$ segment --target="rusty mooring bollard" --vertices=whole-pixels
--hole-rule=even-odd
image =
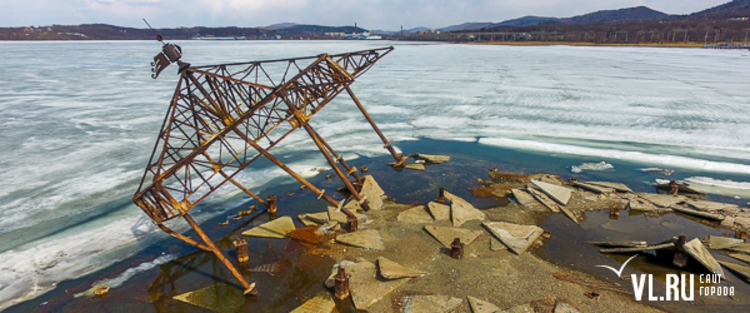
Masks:
[[[460,242],[460,238],[454,238],[454,240],[451,244],[451,257],[455,259],[462,259],[463,257],[464,248],[465,244]]]
[[[267,212],[270,214],[276,214],[277,212],[277,197],[274,195],[269,195],[266,200],[268,205],[267,208]]]
[[[613,219],[618,219],[620,215],[619,209],[618,209],[614,207],[610,209],[610,218]]]
[[[673,264],[679,267],[685,267],[688,262],[688,255],[685,253],[684,246],[686,243],[686,235],[680,235],[675,245],[674,255],[673,260]]]
[[[355,216],[354,218],[350,217],[347,216],[347,231],[350,232],[356,232],[358,229],[358,220]]]
[[[239,238],[233,241],[233,243],[236,249],[238,262],[241,263],[245,263],[249,261],[247,242],[244,238]]]
[[[334,277],[335,281],[335,296],[339,299],[345,299],[349,297],[349,279],[351,276],[350,274],[346,274],[344,267],[339,267],[337,275]]]
[[[440,187],[439,190],[439,195],[435,202],[443,204],[445,203],[444,190],[444,188]]]

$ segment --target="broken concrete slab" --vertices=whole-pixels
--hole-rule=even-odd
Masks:
[[[368,175],[363,177],[363,183],[362,187],[360,191],[360,195],[364,196],[370,209],[379,210],[383,208],[383,204],[382,197],[385,193],[374,178],[370,175]]]
[[[290,312],[291,313],[329,313],[335,308],[335,303],[328,294],[321,294],[307,301],[300,306]]]
[[[471,296],[467,296],[467,298],[473,313],[494,313],[501,310],[500,308],[493,304],[479,299]]]
[[[360,248],[372,250],[384,250],[385,248],[381,238],[380,234],[377,230],[371,229],[361,230],[352,233],[342,234],[337,236],[336,239],[337,242]]]
[[[480,220],[480,221],[485,219],[485,214],[476,208],[465,200],[445,190],[444,195],[446,200],[450,201],[451,205],[451,218],[453,225],[457,227],[461,225],[470,220]]]
[[[721,275],[723,277],[724,273],[720,265],[705,247],[701,241],[697,238],[696,238],[683,245],[686,252],[704,266],[710,271],[715,274]]]
[[[490,250],[492,251],[507,250],[508,248],[497,239],[493,236],[490,236]]]
[[[511,189],[511,192],[518,203],[526,207],[527,207],[531,206],[532,200],[532,196],[528,193],[519,189]]]
[[[733,258],[750,264],[750,255],[739,253],[730,253],[727,255]]]
[[[406,164],[405,163],[404,168],[413,170],[424,171],[425,169],[424,165],[423,164],[415,163],[409,163],[411,164]]]
[[[740,277],[744,279],[749,282],[750,282],[750,267],[743,265],[735,263],[720,261],[719,262],[720,264],[728,269]],[[723,274],[721,278],[724,278]]]
[[[433,216],[429,214],[425,208],[425,206],[420,205],[402,212],[397,216],[397,221],[408,224],[430,224],[434,222]]]
[[[437,240],[447,248],[450,249],[454,238],[460,238],[461,243],[463,243],[467,246],[483,233],[481,230],[474,230],[461,228],[449,227],[437,227],[428,225],[423,228]]]
[[[438,164],[444,163],[449,161],[451,157],[446,155],[440,155],[420,154],[416,154],[415,153],[414,158],[418,160],[424,160],[431,163]]]
[[[650,202],[655,205],[663,208],[667,208],[671,206],[685,201],[687,197],[680,195],[657,194],[649,193],[637,193],[638,196]]]
[[[687,206],[695,210],[708,213],[714,213],[735,214],[739,212],[740,210],[738,206],[733,204],[721,203],[711,201],[701,200],[689,200],[684,202]]]
[[[347,215],[340,209],[332,206],[327,206],[329,221],[335,221],[341,223],[348,223]],[[347,209],[355,215],[358,219],[361,224],[367,219],[367,215],[356,213],[356,208],[359,208],[359,204],[356,204],[356,206],[350,206],[349,203],[357,203],[356,199],[355,201],[351,201],[346,205]]]
[[[292,219],[290,216],[283,216],[272,221],[262,224],[251,229],[243,232],[242,233],[243,236],[257,237],[274,238],[285,238],[288,233],[296,229],[296,228]]]
[[[524,225],[502,222],[484,222],[483,225],[487,229],[513,252],[520,255],[531,246],[538,237],[543,233],[543,229],[535,225]]]
[[[449,220],[450,218],[450,207],[446,205],[432,201],[428,203],[428,208],[430,213],[434,219],[434,220],[438,221],[445,220]]]
[[[532,195],[533,198],[544,205],[547,208],[554,213],[559,213],[560,209],[559,205],[543,193],[535,189],[528,187],[526,188],[527,192]]]
[[[659,212],[659,208],[650,202],[642,199],[629,199],[627,208],[634,211],[651,212]]]
[[[350,284],[350,292],[353,303],[358,310],[367,310],[369,307],[378,302],[399,287],[409,281],[409,278],[405,278],[381,281],[377,279],[377,269],[374,263],[366,261],[360,261],[360,262],[347,265],[340,265],[345,269],[346,273],[351,275],[349,282]]]
[[[413,296],[406,297],[406,302],[402,311],[404,313],[445,313],[450,312],[459,307],[464,300],[457,298],[444,295],[415,295]]]
[[[708,248],[716,250],[732,248],[746,242],[744,240],[740,239],[723,237],[719,236],[710,236],[708,242]]]
[[[571,306],[572,305],[562,302],[557,302],[554,309],[553,313],[579,313],[579,311]]]
[[[377,258],[377,263],[381,277],[388,279],[395,279],[411,277],[420,277],[428,273],[426,272],[407,268],[384,257]]]
[[[174,296],[173,299],[179,301],[217,312],[237,312],[245,302],[242,290],[225,284],[219,283],[204,288]]]
[[[722,221],[726,216],[719,214],[708,213],[692,209],[687,207],[683,205],[676,204],[669,207],[674,210],[674,211],[707,219]]]
[[[614,189],[619,192],[633,192],[631,189],[624,184],[621,183],[611,182],[593,181],[584,182],[587,183],[585,184],[600,186]]]
[[[580,182],[573,182],[572,184],[577,187],[600,194],[605,193],[611,193],[615,191],[613,188],[609,188],[601,186],[593,185]]]
[[[572,194],[571,190],[565,187],[564,187],[549,183],[535,180],[531,180],[531,183],[538,188],[547,195],[558,203],[565,206],[570,199]]]
[[[745,243],[738,245],[731,248],[728,248],[728,250],[736,252],[742,252],[740,253],[750,254],[750,243]]]
[[[298,217],[303,224],[308,227],[313,226],[318,226],[324,224],[328,221],[328,212],[320,212],[318,213],[299,214]]]

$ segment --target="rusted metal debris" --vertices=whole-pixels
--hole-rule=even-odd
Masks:
[[[276,214],[277,212],[277,197],[273,195],[269,195],[266,200],[267,204],[267,212],[270,214]]]
[[[440,187],[439,189],[439,193],[438,198],[434,201],[441,204],[443,204],[446,202],[445,197],[445,191],[443,187]]]
[[[590,298],[594,300],[599,300],[601,296],[600,294],[596,292],[590,291],[591,292],[586,292],[585,295]]]
[[[241,263],[247,263],[249,260],[248,252],[248,248],[246,240],[243,238],[239,238],[233,241],[233,243],[236,249],[238,262]]]
[[[95,287],[94,292],[96,297],[104,297],[108,295],[110,291],[110,287],[105,285],[99,285]]]
[[[465,244],[460,242],[460,238],[454,238],[454,240],[451,244],[451,257],[455,259],[462,259],[463,257]]]
[[[339,267],[337,275],[334,277],[335,281],[335,296],[339,299],[345,299],[349,297],[350,292],[349,279],[351,275],[346,273],[344,267]]]
[[[175,237],[204,250],[213,252],[246,289],[246,293],[257,293],[188,214],[190,210],[228,182],[234,185],[271,211],[275,201],[266,201],[243,186],[235,177],[261,156],[272,162],[330,204],[338,206],[339,202],[309,182],[269,152],[274,147],[295,130],[302,129],[308,134],[356,201],[363,200],[359,192],[362,182],[357,174],[310,125],[309,120],[337,96],[345,91],[378,135],[397,164],[403,164],[404,157],[397,152],[369,115],[349,86],[380,59],[392,51],[393,47],[366,50],[333,55],[323,54],[311,57],[202,66],[193,66],[180,60],[182,56],[181,48],[164,43],[164,49],[153,61],[154,78],[171,63],[179,63],[179,81],[147,167],[133,200],[161,229]],[[171,230],[163,223],[182,216],[198,234],[202,243]],[[342,210],[353,220],[357,217],[347,210]],[[365,202],[362,209],[370,209]]]

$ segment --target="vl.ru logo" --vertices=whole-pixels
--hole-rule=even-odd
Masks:
[[[662,296],[654,296],[653,274],[631,274],[631,279],[633,286],[634,295],[636,301],[641,301],[646,287],[648,287],[648,301],[693,301],[695,297],[694,289],[695,283],[694,274],[666,274],[666,297]],[[717,287],[713,286],[707,287],[700,287],[700,296],[734,296],[734,287]],[[706,275],[700,274],[700,283],[715,283],[717,284],[721,282],[721,275],[715,274],[710,274]],[[620,278],[627,264],[632,260],[639,255],[636,254],[623,263],[619,270],[607,265],[595,265],[598,267],[606,268],[614,272]]]

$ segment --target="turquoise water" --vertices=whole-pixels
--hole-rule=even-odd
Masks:
[[[645,191],[657,179],[674,178],[700,182],[738,203],[745,203],[750,186],[750,111],[746,51],[577,47],[510,47],[462,45],[415,45],[385,42],[181,42],[187,62],[202,64],[334,53],[394,44],[397,48],[352,86],[385,134],[407,152],[434,152],[466,157],[479,163],[475,169],[442,184],[464,186],[492,165],[522,172],[547,172],[572,175],[571,166],[606,161],[614,169],[574,173],[578,178],[620,181]],[[1,309],[23,299],[31,299],[49,291],[58,294],[75,279],[98,280],[104,269],[123,268],[122,260],[130,260],[127,267],[137,267],[163,255],[168,259],[182,256],[185,250],[170,251],[171,244],[130,201],[151,150],[175,83],[174,68],[167,69],[158,80],[151,80],[149,62],[160,46],[152,42],[39,42],[29,43],[1,42],[0,47],[0,137],[0,179],[5,187],[0,192],[0,304]],[[335,101],[312,123],[337,151],[367,163],[385,153],[352,104],[343,100]],[[274,151],[307,177],[314,177],[313,168],[326,166],[315,147],[300,132]],[[227,188],[194,212],[201,223],[223,218],[224,213],[246,204],[241,192]],[[253,191],[264,194],[272,187],[289,181],[278,168],[259,167],[238,177]],[[429,174],[401,173],[400,189],[391,191],[405,201],[424,201],[423,179],[437,179]],[[638,171],[648,166],[676,170],[672,177]],[[132,280],[148,279],[136,274]]]

